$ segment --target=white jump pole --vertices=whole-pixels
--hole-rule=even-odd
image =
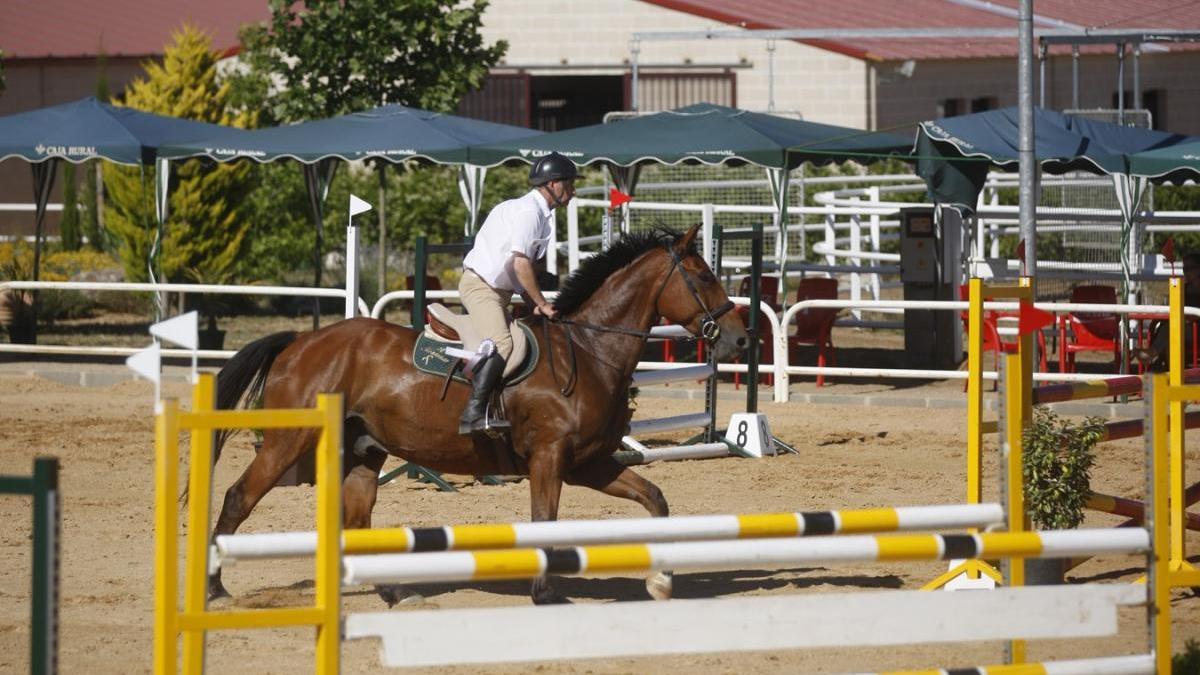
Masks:
[[[357,311],[357,303],[359,296],[359,280],[360,276],[359,261],[359,231],[352,220],[354,216],[372,209],[370,204],[351,193],[350,198],[347,232],[346,237],[346,284],[345,319],[355,318]]]

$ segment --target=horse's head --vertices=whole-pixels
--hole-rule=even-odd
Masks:
[[[697,250],[694,242],[700,226],[696,224],[667,248],[669,253],[667,277],[657,299],[656,312],[671,323],[683,326],[696,336],[708,340],[718,360],[727,360],[736,356],[749,345],[748,336],[743,322],[738,313],[732,311],[733,305],[718,278]]]

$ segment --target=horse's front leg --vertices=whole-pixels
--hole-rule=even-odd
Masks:
[[[542,521],[552,521],[557,519],[560,498],[566,464],[565,447],[561,443],[545,445],[537,451],[532,448],[526,453],[528,457],[531,497],[531,520],[535,522]],[[533,579],[531,594],[534,604],[547,604],[567,602],[566,598],[562,596],[553,589],[550,578],[545,576]]]
[[[657,486],[618,462],[611,456],[602,456],[573,469],[566,476],[566,483],[573,485],[586,486],[609,495],[638,502],[654,517],[668,517],[669,506],[661,491]],[[646,579],[647,592],[656,600],[666,600],[672,596],[672,572],[661,571]]]

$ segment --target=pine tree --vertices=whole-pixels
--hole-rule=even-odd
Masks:
[[[240,209],[251,186],[247,164],[205,165],[198,159],[172,165],[169,211],[161,253],[162,281],[206,280],[216,282],[228,275],[240,252],[249,224]],[[244,128],[253,123],[252,112],[234,116],[228,108],[229,86],[219,81],[210,36],[187,25],[173,35],[173,43],[165,48],[163,63],[145,62],[146,78],[134,81],[127,90],[123,104],[139,110]],[[105,226],[117,243],[128,281],[148,279],[147,263],[157,227],[154,200],[154,166],[124,167],[105,167]]]
[[[77,169],[75,165],[68,162],[64,168],[63,175],[64,187],[62,216],[60,222],[60,240],[62,251],[79,251],[81,240],[79,204],[77,197]]]

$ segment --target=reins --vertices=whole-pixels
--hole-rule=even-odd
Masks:
[[[569,327],[574,326],[598,332],[624,335],[646,339],[652,336],[651,330],[642,330],[618,326],[607,326],[558,316],[543,321],[543,330],[547,345],[548,358],[553,379],[563,395],[568,396],[573,392],[577,376],[577,365],[574,340]],[[658,302],[676,268],[678,268],[688,290],[703,312],[704,318],[701,324],[700,338],[710,344],[719,338],[720,334],[719,318],[734,308],[734,303],[728,300],[713,311],[708,308],[683,264],[678,254],[672,249],[668,249],[673,261],[670,269],[660,285],[655,295],[654,304]],[[571,373],[565,385],[560,385],[554,363],[553,350],[549,328],[551,322],[562,324],[568,347],[571,366]]]

